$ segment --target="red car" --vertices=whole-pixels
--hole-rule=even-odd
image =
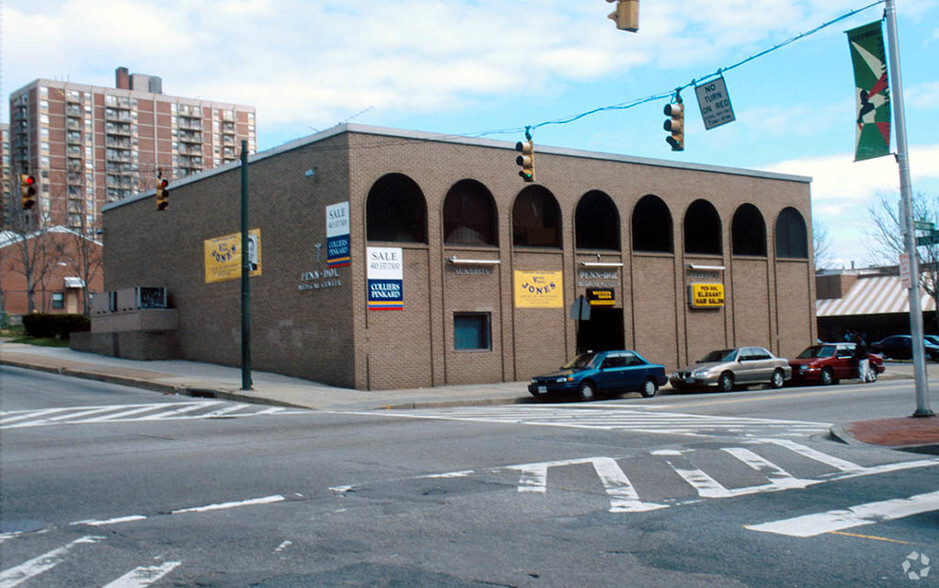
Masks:
[[[856,350],[856,344],[852,342],[839,342],[837,343],[824,343],[807,348],[796,358],[789,361],[792,368],[792,379],[794,383],[820,383],[825,386],[836,383],[841,379],[847,379],[858,378],[858,361],[855,356]],[[881,354],[868,353],[871,382],[876,380],[877,376],[885,371]]]

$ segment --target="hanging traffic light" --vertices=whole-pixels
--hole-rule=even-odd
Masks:
[[[671,147],[672,151],[683,151],[684,149],[683,117],[684,119],[683,106],[680,95],[676,95],[675,102],[665,105],[664,110],[664,115],[671,117],[665,121],[663,126],[665,130],[670,132],[670,136],[666,137],[666,141]]]
[[[618,29],[633,32],[637,32],[639,27],[639,0],[606,0],[609,2],[617,2],[616,10],[609,14],[609,18],[615,22]]]
[[[526,142],[517,142],[515,149],[522,154],[516,157],[516,162],[522,169],[518,172],[525,182],[535,182],[534,159],[534,154],[533,143],[529,135]]]
[[[168,186],[168,180],[158,178],[156,184],[156,190],[157,210],[162,211],[166,210],[168,206],[168,197],[169,193]]]
[[[34,177],[28,174],[20,174],[21,182],[20,186],[21,188],[22,206],[23,210],[30,210],[35,206],[36,202],[35,198],[36,192],[36,181]]]

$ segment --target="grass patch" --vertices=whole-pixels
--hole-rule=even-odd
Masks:
[[[0,336],[9,342],[26,344],[45,347],[69,347],[70,343],[68,339],[51,338],[36,338],[28,336],[23,325],[15,325],[0,330]]]

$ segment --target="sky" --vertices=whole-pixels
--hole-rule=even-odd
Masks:
[[[813,223],[829,234],[829,267],[867,266],[884,255],[873,241],[869,207],[882,197],[899,201],[899,172],[894,156],[854,162],[856,108],[852,65],[845,31],[883,18],[883,2],[751,60],[746,60],[839,17],[870,5],[871,0],[701,0],[641,1],[639,32],[620,31],[607,16],[614,6],[602,0],[385,0],[379,1],[278,0],[2,0],[1,92],[5,97],[39,77],[113,88],[116,67],[162,77],[164,94],[253,105],[257,110],[258,150],[263,151],[344,122],[517,142],[531,125],[535,144],[676,161],[771,171],[812,177]],[[939,0],[896,0],[903,94],[913,193],[939,194]],[[722,72],[737,120],[705,131],[693,88],[685,89],[685,151],[673,153],[665,142],[663,109],[670,91]],[[595,109],[635,103],[633,107],[601,110],[572,122],[558,122]],[[3,101],[0,120],[8,120],[8,103]]]

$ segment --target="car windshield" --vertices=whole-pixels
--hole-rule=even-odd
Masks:
[[[699,363],[723,362],[733,361],[736,353],[736,349],[726,349],[724,350],[716,350],[709,353],[697,362]]]
[[[823,345],[817,346],[810,347],[803,351],[797,358],[825,358],[834,356],[836,347],[833,345]]]
[[[587,369],[595,366],[597,358],[597,354],[593,352],[589,352],[577,356],[562,367],[562,369]]]

